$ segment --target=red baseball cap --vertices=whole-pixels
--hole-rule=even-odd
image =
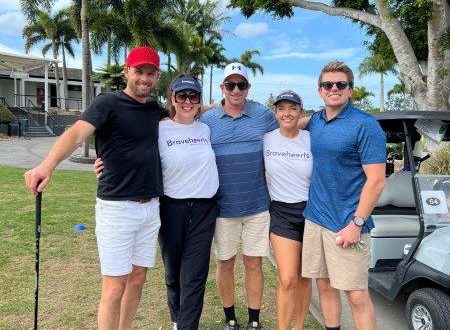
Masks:
[[[131,67],[136,67],[140,65],[149,64],[159,68],[160,64],[160,59],[158,53],[153,49],[149,47],[144,46],[140,47],[132,48],[127,56],[125,64]]]

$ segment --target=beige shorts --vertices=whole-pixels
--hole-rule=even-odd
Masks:
[[[217,218],[214,239],[215,250],[216,258],[220,260],[227,260],[236,255],[239,242],[241,240],[242,248],[242,254],[246,256],[267,256],[269,252],[269,229],[270,219],[269,212],[265,211],[254,215],[234,218]]]
[[[370,263],[370,234],[366,233],[361,235],[361,244],[354,248],[346,248],[336,245],[336,233],[333,232],[306,219],[303,241],[302,260],[302,276],[310,278],[329,278],[331,286],[340,290],[359,290],[368,288],[368,271]]]

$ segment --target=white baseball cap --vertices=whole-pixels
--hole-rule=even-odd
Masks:
[[[224,81],[230,76],[234,74],[240,75],[241,76],[247,80],[247,82],[249,81],[247,71],[247,69],[243,64],[236,62],[228,64],[225,68],[224,71],[223,81]]]

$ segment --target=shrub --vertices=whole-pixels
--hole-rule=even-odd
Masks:
[[[13,113],[5,106],[1,104],[0,105],[0,124],[8,124],[14,121],[15,119],[15,117]]]
[[[450,146],[448,143],[446,146],[438,150],[426,161],[422,164],[421,168],[421,172],[425,174],[446,175],[450,174]]]

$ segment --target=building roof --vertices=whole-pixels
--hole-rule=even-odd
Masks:
[[[27,70],[37,67],[42,67],[49,64],[54,63],[59,61],[46,58],[42,58],[25,55],[13,54],[12,53],[0,52],[0,69],[6,69],[15,70],[20,69]]]
[[[42,58],[25,55],[14,54],[10,53],[0,52],[0,70],[9,70],[26,71],[30,77],[41,78],[45,78],[45,65],[50,65],[54,63],[58,63],[61,61],[46,58]],[[73,81],[82,81],[82,70],[75,68],[67,68],[67,79]],[[55,79],[53,68],[49,68],[48,75],[48,79]],[[59,66],[60,76],[60,80],[62,80],[62,68],[63,67]],[[97,83],[100,81],[96,80],[94,81]]]
[[[82,71],[81,69],[73,68],[67,68],[67,78],[68,80],[77,81],[82,81]],[[30,77],[43,78],[44,76],[44,68],[42,67],[38,67],[40,68],[35,68],[29,71],[29,73]],[[53,68],[48,71],[48,75],[49,79],[53,79],[55,78],[55,74],[54,73]],[[61,81],[62,79],[62,67],[59,67],[60,76],[59,74],[59,77]]]

